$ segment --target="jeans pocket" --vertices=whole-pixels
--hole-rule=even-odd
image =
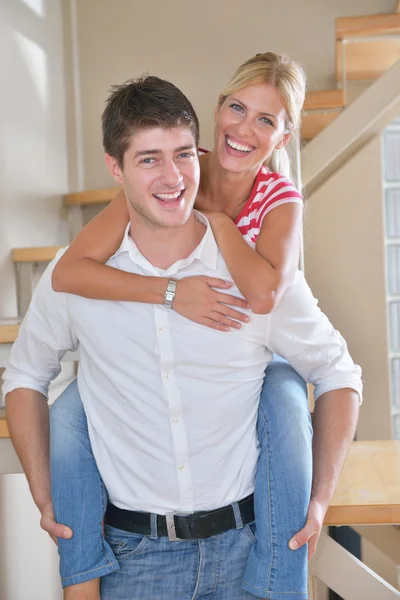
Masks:
[[[254,521],[245,525],[244,528],[245,532],[252,543],[256,541],[255,530],[256,532],[256,526]]]
[[[120,560],[131,557],[143,551],[150,538],[144,535],[128,532],[106,525],[105,528],[105,538],[110,545],[117,559]]]

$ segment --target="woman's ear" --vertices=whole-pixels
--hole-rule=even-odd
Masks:
[[[292,133],[285,133],[282,138],[281,140],[277,145],[275,149],[280,149],[284,147],[288,144],[292,137]]]

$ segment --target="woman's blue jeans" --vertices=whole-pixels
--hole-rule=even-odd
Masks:
[[[292,536],[304,526],[310,497],[312,476],[312,430],[305,383],[286,361],[276,356],[267,368],[261,395],[258,422],[260,453],[256,477],[254,497],[255,506],[256,540],[250,550],[242,588],[253,595],[271,600],[304,600],[307,596],[307,546],[294,551],[289,549],[288,543]],[[75,379],[52,406],[50,411],[52,496],[56,520],[72,528],[74,535],[70,540],[59,539],[60,569],[63,587],[106,575],[119,569],[119,563],[110,545],[104,537],[102,523],[107,501],[107,494],[96,465],[89,440],[86,418]]]

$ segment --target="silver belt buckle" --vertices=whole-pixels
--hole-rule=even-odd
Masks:
[[[177,541],[181,539],[176,536],[175,522],[174,519],[176,513],[168,513],[165,515],[167,527],[168,539],[171,541]]]

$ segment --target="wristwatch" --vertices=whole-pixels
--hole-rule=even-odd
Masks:
[[[166,291],[164,295],[164,301],[163,305],[168,308],[172,308],[172,304],[175,297],[176,292],[177,280],[172,278],[169,278],[167,286]]]

